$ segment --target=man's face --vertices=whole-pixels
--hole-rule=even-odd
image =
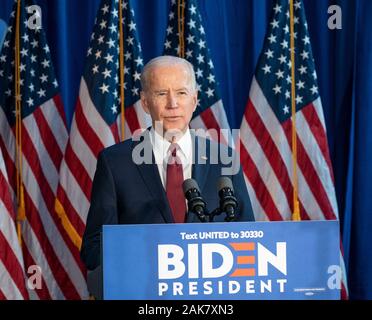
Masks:
[[[145,111],[150,114],[155,127],[155,122],[162,121],[164,132],[178,130],[184,132],[188,126],[197,103],[197,93],[191,85],[191,78],[186,69],[183,65],[172,65],[170,66],[157,66],[150,68],[148,76],[148,87],[146,91],[141,93],[141,100]]]

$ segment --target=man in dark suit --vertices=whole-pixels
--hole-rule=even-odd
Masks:
[[[219,198],[216,184],[220,175],[229,175],[232,180],[238,204],[235,221],[249,221],[254,220],[252,209],[240,166],[236,167],[238,159],[227,164],[220,157],[234,154],[224,146],[196,136],[188,127],[197,103],[197,89],[194,71],[192,65],[184,59],[167,56],[152,59],[144,68],[141,77],[141,101],[145,111],[151,115],[153,126],[139,136],[105,149],[99,154],[91,196],[91,203],[81,250],[81,256],[88,269],[95,269],[100,263],[100,233],[104,224],[145,224],[199,222],[197,215],[187,213],[186,202],[181,185],[185,179],[192,178],[197,181],[203,198],[210,212],[219,206]],[[215,221],[224,221],[225,215],[216,216]]]

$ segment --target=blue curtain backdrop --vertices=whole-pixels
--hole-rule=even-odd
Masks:
[[[350,295],[351,299],[372,299],[372,171],[368,163],[372,156],[372,126],[368,124],[372,119],[372,10],[372,0],[304,0],[315,59],[321,96],[324,109],[331,155],[335,176],[337,197],[339,206],[344,249],[348,273]],[[273,1],[267,0],[199,0],[199,6],[204,22],[208,42],[220,84],[221,93],[230,123],[232,128],[239,128],[247,99],[251,80],[262,45]],[[69,123],[72,117],[78,92],[79,84],[91,32],[100,0],[34,0],[42,9],[43,26],[45,27]],[[136,13],[137,23],[145,61],[162,53],[169,6],[168,0],[131,0]],[[342,30],[329,30],[327,24],[329,16],[327,12],[329,5],[339,5],[342,10]],[[7,22],[14,0],[1,0],[0,9],[0,18]],[[0,24],[0,43],[2,38]]]

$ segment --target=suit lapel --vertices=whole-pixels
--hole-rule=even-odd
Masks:
[[[174,220],[169,207],[168,202],[165,191],[160,178],[158,169],[152,149],[152,146],[149,135],[148,129],[143,135],[144,139],[141,141],[133,141],[132,150],[140,144],[145,144],[140,148],[146,150],[151,150],[151,154],[152,160],[150,164],[146,163],[142,163],[137,166],[141,176],[149,190],[156,203],[158,208],[164,219],[168,223],[173,223]]]

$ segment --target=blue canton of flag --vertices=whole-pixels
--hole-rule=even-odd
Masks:
[[[289,24],[290,14],[288,8],[288,1],[284,1],[281,6],[278,2],[274,8],[274,16],[271,22],[265,42],[263,50],[258,63],[255,75],[270,105],[281,123],[291,118],[291,66],[290,29]],[[295,1],[294,6],[294,20],[295,30],[294,34],[295,42],[295,52],[296,110],[298,111],[319,97],[317,79],[306,19],[304,10],[300,10],[302,5],[301,1]]]
[[[22,100],[21,114],[23,119],[32,113],[36,108],[59,93],[57,81],[55,77],[48,44],[46,43],[45,34],[41,31],[41,27],[35,25],[33,29],[28,28],[28,19],[30,18],[23,6],[20,17],[20,76],[21,96],[16,98]],[[11,126],[15,125],[15,78],[14,74],[15,70],[15,40],[15,10],[11,15],[12,19],[10,22],[0,56],[0,86],[2,89],[0,95],[0,105],[3,109]],[[29,4],[30,0],[25,2]]]
[[[117,116],[120,112],[120,94],[119,55],[120,51],[119,40],[120,35],[119,28],[119,21],[118,0],[105,0],[101,2],[100,10],[97,15],[93,32],[91,36],[91,40],[87,55],[84,76],[93,103],[109,126],[116,121]],[[124,56],[124,82],[125,106],[132,106],[140,98],[140,76],[143,65],[143,61],[141,51],[141,47],[138,39],[136,23],[134,21],[134,10],[130,8],[129,1],[122,2],[123,14]]]
[[[193,0],[185,0],[184,16],[185,18],[184,29],[185,57],[194,67],[197,82],[198,94],[198,106],[194,113],[191,128],[217,129],[230,129],[218,90],[218,84],[214,72],[214,67],[206,41],[205,31],[202,22],[202,18],[198,10],[197,1]],[[178,22],[180,18],[178,15],[178,1],[172,0],[171,3],[168,26],[166,30],[167,35],[164,46],[164,55],[173,55],[180,56],[180,49],[178,27]]]

